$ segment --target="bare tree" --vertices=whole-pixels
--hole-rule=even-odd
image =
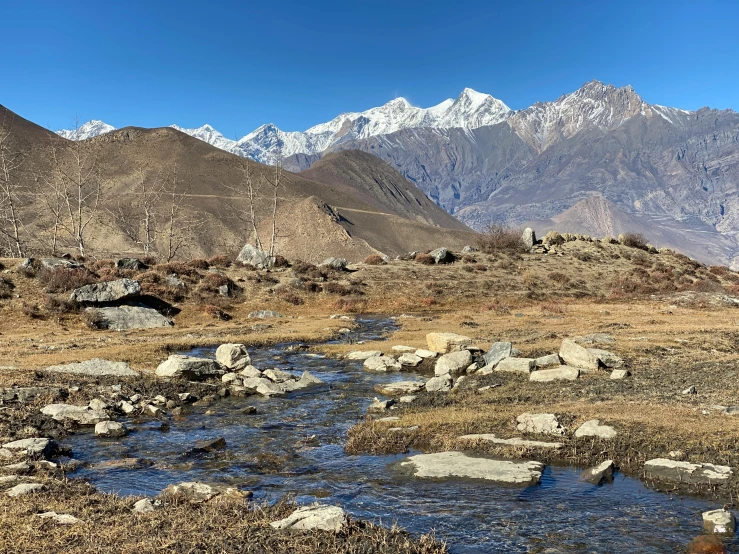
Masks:
[[[11,146],[11,133],[4,124],[0,128],[0,233],[7,241],[11,247],[10,250],[19,257],[26,257],[26,248],[22,234],[23,226],[20,213],[21,205],[21,196],[25,188],[21,182],[18,171],[23,162],[23,158],[20,152],[14,151]]]
[[[271,234],[269,250],[268,252],[270,257],[274,257],[276,249],[277,229],[277,219],[279,195],[282,187],[282,156],[280,151],[277,151],[273,175],[271,179],[267,178],[267,181],[271,188],[270,200],[271,202]]]
[[[235,194],[237,198],[243,200],[246,205],[246,210],[242,209],[241,205],[233,206],[229,211],[231,217],[241,222],[245,227],[245,241],[247,241],[252,237],[257,248],[263,250],[260,234],[258,229],[258,225],[257,213],[259,209],[260,197],[260,187],[258,186],[259,174],[252,171],[252,163],[250,159],[246,158],[241,158],[241,167],[242,179],[236,186],[223,183],[223,186]]]
[[[168,262],[178,256],[187,244],[187,236],[186,229],[194,230],[198,225],[197,222],[186,218],[183,208],[183,202],[187,195],[187,190],[182,188],[182,186],[178,179],[178,174],[177,167],[173,167],[169,181],[163,193],[169,200],[168,207],[165,214],[166,221],[163,233],[164,248]]]

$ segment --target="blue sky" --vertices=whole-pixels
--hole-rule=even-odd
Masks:
[[[136,125],[150,127],[174,124],[191,127],[209,123],[231,138],[240,137],[263,123],[272,122],[285,130],[301,130],[346,111],[360,111],[404,95],[412,104],[425,107],[457,95],[465,86],[489,93],[516,109],[572,91],[593,78],[619,86],[630,84],[649,102],[693,109],[703,106],[739,109],[738,3],[726,1],[572,1],[564,0],[499,2],[466,0],[452,2],[416,1],[220,1],[200,2],[167,0],[111,2],[0,0],[2,72],[0,78],[0,103],[43,126],[55,129],[70,126],[75,118],[101,119],[117,127]]]

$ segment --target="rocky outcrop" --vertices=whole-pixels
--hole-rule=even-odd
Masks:
[[[173,322],[153,308],[141,306],[129,306],[125,305],[121,306],[90,308],[86,310],[94,320],[94,324],[100,328],[119,331],[133,329],[144,329],[169,327],[173,326]]]
[[[523,485],[529,485],[539,483],[544,464],[534,461],[520,462],[504,461],[473,457],[460,452],[442,452],[431,454],[422,454],[409,457],[400,465],[410,468],[415,476],[421,478],[442,478],[455,477],[481,479],[504,483]]]
[[[548,382],[560,380],[577,380],[581,371],[576,368],[565,366],[561,366],[556,368],[538,370],[531,373],[529,380],[533,382]]]
[[[141,287],[139,282],[131,279],[122,279],[118,280],[86,285],[73,291],[70,296],[70,300],[74,302],[85,303],[104,303],[115,302],[124,299],[138,296],[141,292]]]
[[[239,253],[237,257],[237,261],[245,265],[250,265],[257,268],[266,269],[273,267],[275,261],[274,257],[271,257],[268,253],[258,249],[250,244],[246,244]]]
[[[219,378],[227,372],[219,363],[212,359],[192,357],[181,355],[170,355],[168,359],[160,364],[155,371],[156,375],[162,377],[180,378],[195,381],[200,381],[215,378]]]
[[[733,473],[731,467],[704,463],[694,463],[661,458],[645,461],[644,468],[645,477],[655,480],[686,484],[709,484],[713,485],[726,483]]]
[[[139,373],[131,369],[129,365],[123,362],[115,362],[96,358],[82,362],[52,366],[45,368],[46,372],[94,376],[138,377]]]
[[[311,506],[301,507],[286,518],[270,523],[271,527],[278,529],[311,530],[322,530],[326,531],[339,532],[343,529],[347,522],[347,516],[343,509],[337,506],[316,505]]]
[[[460,351],[451,352],[440,357],[436,362],[434,371],[436,376],[447,375],[456,376],[464,372],[468,366],[472,363],[472,354],[467,350],[458,350]]]

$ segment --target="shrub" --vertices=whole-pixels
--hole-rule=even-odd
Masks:
[[[565,307],[561,304],[553,301],[545,302],[540,304],[540,308],[541,312],[545,313],[554,314],[560,315],[565,313],[566,311]]]
[[[485,253],[504,252],[524,252],[527,250],[522,239],[522,233],[518,230],[507,227],[497,224],[491,224],[478,238],[478,248]]]
[[[169,274],[174,273],[181,277],[185,276],[199,279],[200,275],[196,269],[186,263],[176,262],[172,262],[170,263],[155,265],[154,270],[164,274]]]
[[[711,273],[718,276],[726,276],[731,274],[732,273],[730,269],[728,267],[724,266],[711,266],[708,268]]]
[[[204,259],[196,259],[191,260],[186,264],[195,269],[205,270],[209,269],[210,265],[208,261]]]
[[[417,254],[414,259],[417,262],[426,265],[434,265],[435,261],[433,257],[428,254]]]
[[[691,289],[698,292],[713,293],[718,293],[725,292],[725,289],[718,283],[714,281],[708,280],[698,280],[693,283]]]
[[[426,297],[420,298],[418,302],[422,305],[428,307],[438,304],[437,299],[432,296],[428,296]]]
[[[202,285],[217,289],[222,286],[226,285],[230,288],[234,287],[234,283],[231,279],[226,276],[219,273],[210,272],[205,275],[202,281]]]
[[[104,259],[100,260],[95,260],[89,267],[96,272],[101,269],[106,268],[115,268],[115,261],[110,259]]]
[[[212,267],[225,268],[232,266],[232,260],[228,257],[224,255],[215,255],[207,260],[208,264]]]
[[[369,265],[383,265],[386,263],[382,256],[375,254],[376,255],[371,255],[366,258],[365,259],[363,263]]]
[[[333,282],[328,282],[323,285],[323,291],[329,293],[334,294],[338,294],[344,296],[350,294],[351,290],[346,286],[339,283]]]
[[[45,295],[43,307],[48,312],[59,314],[75,312],[80,308],[78,303],[67,300],[62,300],[50,295]]]
[[[483,264],[477,264],[474,266],[477,271],[479,271],[484,272],[488,270],[487,266]]]
[[[218,307],[212,304],[206,304],[201,307],[201,311],[206,315],[214,319],[217,319],[223,321],[227,321],[231,319],[231,316]]]
[[[283,256],[279,255],[275,255],[274,258],[273,268],[286,268],[290,267],[290,264],[288,260]]]
[[[551,272],[546,276],[552,281],[563,285],[569,283],[570,279],[566,274],[559,272]]]
[[[462,267],[463,271],[470,272],[470,273],[474,272],[474,267],[469,265],[465,265]]]
[[[46,292],[53,293],[61,293],[70,291],[86,285],[98,282],[99,280],[98,276],[87,269],[73,269],[58,268],[54,269],[43,269],[37,274],[40,281],[44,286]]]
[[[334,308],[338,310],[347,312],[352,313],[363,313],[366,309],[366,303],[362,300],[358,298],[354,297],[341,297],[334,302]]]
[[[39,309],[38,306],[30,304],[24,302],[21,308],[21,312],[28,317],[32,319],[40,319],[44,316]]]
[[[647,250],[647,239],[642,234],[636,233],[626,233],[619,237],[620,241],[623,245],[631,248],[635,248],[643,250]]]
[[[0,299],[6,299],[11,297],[11,293],[15,286],[10,280],[0,277]]]
[[[294,293],[288,290],[284,290],[279,293],[279,298],[284,301],[288,303],[296,306],[303,305],[304,301],[301,297]]]
[[[96,310],[85,310],[82,317],[85,325],[93,329],[105,329],[105,324],[102,315]]]
[[[578,251],[573,254],[575,258],[583,262],[588,262],[593,261],[594,257],[591,252],[582,251]]]

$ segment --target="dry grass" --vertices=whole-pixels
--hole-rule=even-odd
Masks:
[[[509,252],[510,253],[524,252],[526,249],[522,239],[522,233],[520,230],[506,227],[502,225],[495,224],[491,224],[480,236],[478,240],[478,247],[482,252],[489,253]]]

